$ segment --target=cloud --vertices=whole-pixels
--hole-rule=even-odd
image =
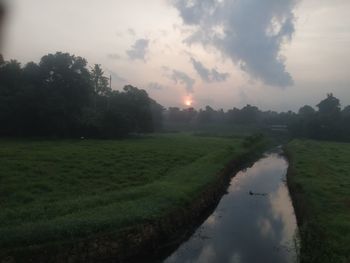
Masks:
[[[206,68],[201,62],[196,60],[193,58],[191,58],[191,61],[194,68],[197,72],[203,81],[208,82],[206,83],[218,82],[222,82],[226,80],[229,76],[229,74],[227,73],[222,73],[218,72],[215,68],[211,69]]]
[[[234,0],[194,0],[190,1],[184,0],[172,0],[173,5],[177,8],[183,21],[187,25],[192,26],[193,31],[185,41],[189,44],[195,43],[199,43],[216,47],[223,55],[228,57],[235,63],[239,64],[241,69],[249,74],[252,78],[260,80],[266,84],[273,86],[285,87],[293,84],[293,80],[290,74],[287,72],[284,59],[281,55],[281,48],[284,42],[291,40],[294,32],[294,15],[293,10],[299,0]]]
[[[129,35],[134,36],[136,35],[135,30],[131,28],[128,28],[128,31]]]
[[[167,66],[163,65],[161,68],[163,71],[167,72],[171,69]]]
[[[149,40],[147,39],[138,39],[131,47],[131,49],[126,52],[129,57],[129,58],[134,60],[139,59],[145,61],[145,57],[148,51],[149,44]]]
[[[168,34],[169,33],[165,30],[160,30],[161,35],[164,37],[166,37]]]
[[[187,92],[192,93],[193,91],[193,86],[195,82],[195,80],[187,75],[186,73],[178,70],[172,70],[172,71],[169,77],[171,79],[176,83],[181,83],[179,84],[185,85]]]
[[[200,75],[201,79],[205,81],[206,82],[210,82],[210,70],[203,66],[203,64],[201,62],[197,61],[193,58],[191,58],[191,61],[193,66],[199,75]]]
[[[156,82],[153,82],[149,83],[147,87],[148,89],[157,90],[161,90],[165,89],[165,86],[162,85]]]
[[[117,60],[121,59],[121,56],[119,54],[115,53],[110,53],[112,54],[107,54],[107,56],[108,58],[113,60]]]
[[[211,72],[211,76],[212,82],[220,82],[227,81],[225,80],[229,77],[229,73],[221,73],[216,70],[217,69],[212,69]]]

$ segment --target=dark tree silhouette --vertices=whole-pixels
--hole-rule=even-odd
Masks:
[[[238,125],[249,127],[260,130],[268,130],[288,128],[292,136],[320,139],[350,141],[350,105],[341,110],[339,100],[331,93],[317,105],[317,112],[309,105],[302,106],[297,114],[291,111],[278,113],[273,111],[261,111],[255,106],[247,105],[241,109],[234,108],[226,112],[222,110],[216,110],[208,106],[198,111],[192,108],[181,109],[174,107],[170,108],[164,112],[164,108],[154,100],[149,97],[146,91],[130,85],[125,86],[121,91],[112,90],[100,65],[96,64],[89,70],[86,59],[66,53],[59,52],[42,57],[38,64],[31,62],[22,67],[16,60],[0,61],[0,136],[15,136],[86,137],[109,138],[121,137],[133,133],[146,133],[162,130],[164,116],[164,122],[170,127],[189,130],[210,128],[215,126],[228,125],[232,127]]]
[[[290,128],[294,136],[311,138],[313,139],[336,140],[342,140],[349,141],[350,139],[348,131],[349,129],[346,123],[348,122],[345,116],[341,110],[340,106],[340,102],[338,98],[334,97],[332,93],[328,93],[326,98],[322,100],[319,104],[317,104],[318,111],[314,111],[312,107],[306,105],[299,110],[298,118],[294,122],[290,123]]]
[[[320,114],[326,116],[330,116],[336,114],[338,114],[340,111],[340,103],[339,99],[335,98],[332,93],[328,93],[330,94],[327,94],[327,98],[323,100],[318,104],[317,105]]]
[[[299,115],[306,118],[312,117],[316,112],[315,109],[308,105],[304,105],[306,106],[301,107],[298,112]]]
[[[4,61],[0,66],[0,135],[11,136],[44,136],[67,137],[117,137],[124,136],[130,133],[144,133],[151,132],[155,129],[161,129],[163,107],[153,100],[149,98],[146,92],[130,85],[125,87],[122,91],[112,91],[100,65],[96,65],[89,71],[86,60],[67,53],[56,52],[58,53],[45,55],[38,64],[31,62],[23,67],[16,61]]]
[[[104,76],[104,72],[99,64],[95,64],[93,68],[91,70],[91,77],[93,82],[94,88],[94,93],[101,96],[105,96],[109,95],[111,91],[111,87],[109,87],[108,78]]]

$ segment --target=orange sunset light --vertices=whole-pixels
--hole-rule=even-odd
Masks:
[[[186,98],[184,102],[186,106],[191,106],[193,102],[192,99],[188,98]]]

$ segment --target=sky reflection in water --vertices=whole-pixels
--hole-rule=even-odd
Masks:
[[[169,263],[178,262],[184,263],[191,262],[211,262],[250,263],[265,262],[270,263],[295,262],[296,255],[294,245],[294,240],[296,229],[296,221],[288,190],[284,182],[288,165],[285,159],[277,154],[269,154],[244,171],[239,172],[232,180],[226,195],[224,195],[217,208],[197,230],[189,240],[181,245],[165,262]],[[267,195],[249,195],[250,191]]]

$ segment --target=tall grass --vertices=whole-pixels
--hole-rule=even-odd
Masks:
[[[242,145],[242,139],[216,138],[199,137],[177,134],[179,135],[162,135],[137,139],[129,139],[117,141],[82,140],[52,141],[18,141],[4,140],[0,141],[0,245],[1,249],[9,249],[31,245],[78,239],[113,230],[116,234],[128,227],[157,219],[172,210],[190,203],[205,187],[216,179],[215,175],[228,161],[246,151]]]
[[[301,256],[302,262],[316,263],[346,263],[350,262],[350,154],[350,144],[346,143],[326,142],[321,142],[306,140],[295,140],[287,145],[287,151],[291,157],[289,181],[297,210],[297,215],[301,224],[300,228],[301,234]]]

